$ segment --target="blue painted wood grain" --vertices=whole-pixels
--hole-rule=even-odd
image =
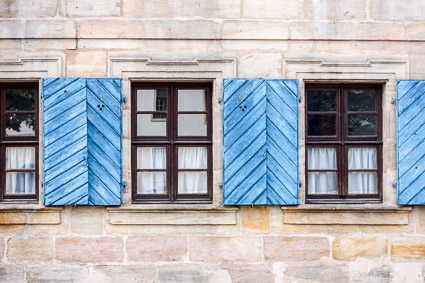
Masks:
[[[403,205],[425,205],[425,105],[425,81],[419,80],[401,80],[397,82],[397,172],[398,180],[397,184],[398,196],[398,204]]]
[[[297,80],[231,79],[224,79],[223,84],[223,99],[224,103],[223,112],[223,199],[225,205],[295,205],[299,203],[298,196],[298,84]]]
[[[42,79],[43,90],[42,94],[43,102],[43,171],[44,205],[103,205],[108,206],[121,204],[122,194],[122,121],[122,105],[121,79],[57,78]]]

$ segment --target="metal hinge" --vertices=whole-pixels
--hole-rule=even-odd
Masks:
[[[301,102],[302,101],[302,97],[298,97],[298,101]]]
[[[127,183],[125,182],[124,181],[121,185],[123,188],[127,186]]]
[[[392,185],[393,187],[397,187],[397,182],[393,182]]]
[[[122,102],[127,103],[127,99],[128,98],[124,97],[122,98]]]
[[[395,98],[391,99],[391,104],[395,104],[397,100],[398,99],[393,99]]]
[[[219,103],[220,103],[224,100],[221,98],[219,98],[217,99]]]
[[[303,184],[303,182],[300,182],[298,184],[300,188]]]
[[[223,183],[219,183],[217,184],[219,187],[223,187]]]

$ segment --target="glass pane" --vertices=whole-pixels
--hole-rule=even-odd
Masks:
[[[358,115],[348,115],[348,135],[359,135],[357,136],[366,135],[376,135],[377,131],[376,130],[376,115],[364,115],[360,114]]]
[[[309,172],[308,175],[308,193],[311,194],[337,194],[337,183],[336,172]]]
[[[137,150],[137,169],[166,169],[166,148],[164,147],[138,147]]]
[[[6,175],[6,194],[34,194],[35,192],[35,172],[7,172]]]
[[[348,96],[348,111],[375,111],[376,109],[376,91],[374,90],[349,90],[347,94]]]
[[[138,114],[137,117],[137,136],[166,136],[166,119],[159,118],[155,118],[154,115],[156,114]]]
[[[178,135],[181,136],[206,136],[207,132],[207,116],[204,114],[182,114],[178,115]]]
[[[166,172],[138,172],[137,175],[137,190],[138,194],[165,194],[166,192]]]
[[[372,147],[373,148],[360,147],[362,148],[349,148],[348,151],[348,169],[377,169],[377,149]]]
[[[375,172],[349,172],[348,175],[348,192],[351,194],[376,194],[377,192],[377,173]]]
[[[205,90],[178,90],[178,111],[206,111],[206,94]]]
[[[205,147],[179,147],[178,150],[178,168],[181,169],[207,169],[207,148]]]
[[[6,150],[6,169],[34,169],[35,167],[35,148],[33,147],[7,147]]]
[[[12,111],[21,110],[35,110],[35,89],[6,89],[5,94],[6,92],[6,110]]]
[[[336,111],[336,91],[334,90],[309,90],[307,93],[307,110],[310,111]]]
[[[179,172],[178,175],[178,193],[181,194],[206,194],[207,192],[207,172],[203,171],[205,172]]]
[[[13,114],[6,114],[6,135],[9,136],[34,136],[35,134],[34,126],[35,124],[35,115],[33,114],[19,114],[15,113]]]
[[[137,90],[137,110],[140,111],[166,111],[166,94],[167,90],[165,89],[141,89]]]
[[[336,148],[308,148],[308,169],[337,169]]]
[[[334,115],[308,115],[308,135],[311,136],[335,136],[336,134],[336,116]]]

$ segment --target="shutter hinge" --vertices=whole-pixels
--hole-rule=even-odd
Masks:
[[[392,185],[393,187],[397,187],[397,182],[393,182]]]
[[[125,182],[124,181],[121,185],[123,188],[127,186],[127,183]]]
[[[298,97],[298,101],[301,102],[302,101],[302,97]]]
[[[122,102],[127,103],[127,99],[128,98],[124,97],[122,98]]]
[[[223,187],[223,183],[219,183],[217,184],[219,187]]]
[[[40,183],[42,187],[44,186],[44,182],[42,180]]]
[[[303,182],[299,182],[298,185],[300,188],[303,184]]]
[[[393,99],[395,98],[391,99],[391,104],[395,104],[397,100],[398,99]]]
[[[221,98],[219,98],[217,99],[219,103],[220,103],[224,100]]]

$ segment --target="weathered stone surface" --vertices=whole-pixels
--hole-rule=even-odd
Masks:
[[[23,38],[24,36],[24,22],[20,20],[0,20],[0,38],[5,38],[9,39],[18,38]]]
[[[375,20],[401,21],[425,21],[425,16],[423,12],[425,8],[425,2],[418,0],[412,0],[407,3],[402,1],[392,0],[373,0],[371,8],[372,8],[371,15]]]
[[[321,282],[334,283],[349,282],[349,270],[347,265],[339,264],[334,263],[336,262],[322,261],[316,262],[301,262],[297,264],[292,264],[288,266],[284,273],[284,283],[301,282]]]
[[[107,56],[106,51],[91,51],[83,52],[69,51],[67,58],[67,73],[68,77],[106,77]]]
[[[129,237],[126,242],[127,254],[128,260],[133,261],[144,261],[148,262],[163,261],[179,261],[183,259],[187,254],[187,237],[165,236],[153,236],[149,237]]]
[[[425,24],[423,23],[412,23],[410,24],[405,24],[406,32],[406,39],[409,40],[424,40],[425,38]]]
[[[238,60],[238,77],[245,78],[257,78],[259,77],[269,79],[277,79],[282,77],[282,58],[281,54],[277,53],[251,53],[245,56],[244,56]],[[256,68],[252,68],[253,65]]]
[[[226,263],[220,265],[220,269],[229,270],[232,282],[275,282],[275,278],[276,276],[273,272],[273,266],[270,264],[236,264]]]
[[[22,234],[26,227],[25,225],[0,225],[0,235],[13,235]]]
[[[370,271],[366,272],[354,272],[353,277],[353,282],[355,283],[372,282],[393,282],[392,279],[392,271],[390,267],[385,265],[386,266],[384,266],[380,268],[372,268]]]
[[[287,0],[263,0],[260,5],[257,0],[241,0],[242,14],[242,18],[256,18],[269,19],[290,20],[294,19],[296,20],[300,20],[304,19],[305,15],[304,6],[304,0],[285,1]]]
[[[26,282],[24,279],[25,274],[24,267],[21,265],[9,265],[1,264],[0,267],[0,282],[9,282],[11,283]]]
[[[425,238],[421,237],[405,237],[401,238],[391,239],[391,260],[394,262],[415,261],[419,261],[423,262],[425,259]]]
[[[223,22],[222,27],[221,39],[289,39],[289,24],[285,22],[262,21],[258,20],[254,21],[230,20]]]
[[[76,38],[76,30],[74,22],[70,20],[27,20],[25,23],[25,37],[28,38]]]
[[[174,17],[178,14],[181,9],[181,1],[177,0],[146,0],[142,1],[136,0],[122,0],[123,4],[123,9],[122,7],[124,17],[147,18],[170,18]]]
[[[150,264],[146,265],[141,265],[137,264],[137,265],[132,264],[130,265],[99,265],[94,267],[94,271],[103,275],[107,279],[112,281],[110,282],[124,282],[128,283],[133,282],[154,282],[155,278],[155,272],[156,274],[155,266]]]
[[[266,236],[264,239],[264,259],[270,261],[283,261],[287,260],[294,261],[306,261],[317,260],[323,257],[329,257],[330,248],[329,247],[329,239],[322,237],[294,237],[272,236]]]
[[[353,24],[353,32],[352,39],[369,40],[406,40],[406,31],[404,25],[400,23],[374,23],[366,22],[364,23],[357,23]]]
[[[175,20],[148,20],[144,22],[145,26],[145,38],[170,38],[193,39],[214,39],[219,38],[220,34],[220,24],[214,21],[202,20],[179,21]]]
[[[191,261],[212,262],[250,262],[261,261],[262,257],[262,239],[259,237],[248,236],[234,237],[200,237],[195,236],[189,238],[189,257]]]
[[[120,262],[124,259],[123,248],[123,238],[109,238],[103,237],[101,238],[60,238],[56,239],[56,259],[65,262]]]
[[[209,282],[209,279],[212,275],[219,268],[215,265],[209,264],[197,264],[192,263],[188,264],[162,264],[157,266],[157,274],[156,281],[163,283],[203,283]]]
[[[112,16],[120,16],[121,11],[120,6],[120,0],[109,0],[111,1],[97,0],[88,1],[82,0],[65,0],[62,4],[62,13],[69,17],[89,17]]]
[[[3,211],[1,212],[0,213],[0,223],[3,224],[25,224],[29,223],[27,214],[22,212],[11,212]]]
[[[192,17],[215,18],[236,18],[240,17],[241,5],[240,0],[186,0],[181,2],[181,15],[187,17]]]
[[[83,234],[103,234],[103,208],[87,207],[79,207],[77,208],[72,208],[70,218],[70,228],[72,233]]]
[[[2,262],[5,249],[5,243],[3,238],[0,238],[0,262]]]
[[[85,21],[78,21],[77,25],[78,35],[79,38],[107,38],[116,39],[131,38],[135,38],[139,39],[144,37],[144,22],[141,20],[132,20],[130,21],[126,20],[89,20]]]
[[[49,17],[53,17],[57,14],[58,6],[59,1],[55,0],[39,0],[35,1],[21,0],[15,0],[13,1],[0,1],[0,18],[28,18]]]
[[[365,238],[343,237],[337,237],[332,243],[332,255],[334,259],[341,260],[353,260],[359,257],[379,258],[380,257],[387,254],[388,244],[388,240],[383,238]]]
[[[11,261],[31,261],[35,262],[51,260],[53,257],[53,238],[29,238],[27,239],[9,239],[7,243],[7,258]]]
[[[86,278],[88,274],[88,269],[87,267],[72,265],[58,265],[47,264],[43,265],[37,265],[29,266],[26,275],[26,279],[30,282],[58,282],[75,282],[75,280],[80,280]]]
[[[53,224],[33,225],[29,225],[28,230],[29,234],[46,235],[55,235],[68,233],[69,229],[69,208],[68,208],[56,213],[60,216],[59,224]]]
[[[307,0],[306,3],[307,19],[314,21],[334,21],[355,20],[367,20],[367,8],[368,10],[367,0],[360,0],[352,2],[343,2],[336,0]]]
[[[248,232],[268,233],[270,230],[270,209],[266,207],[257,207],[253,208],[247,207],[241,207],[242,223],[242,227],[243,231]]]
[[[413,212],[415,215],[416,228],[418,232],[423,233],[425,232],[425,207],[423,207],[417,206],[412,209],[414,210]],[[415,63],[415,70],[417,70],[422,69],[424,76],[425,78],[425,72],[424,68],[419,68],[421,67],[420,66],[424,66],[425,62],[425,56],[421,57],[416,59],[421,61]],[[421,63],[423,64],[421,65],[419,64]]]
[[[29,213],[30,215],[30,223],[34,225],[35,224],[60,224],[61,219],[60,216],[61,211],[54,211],[50,212],[48,211],[44,212],[42,211],[38,211],[33,213]]]
[[[340,39],[338,40],[351,39],[352,37],[352,23],[348,22],[291,22],[289,28],[290,39]]]

